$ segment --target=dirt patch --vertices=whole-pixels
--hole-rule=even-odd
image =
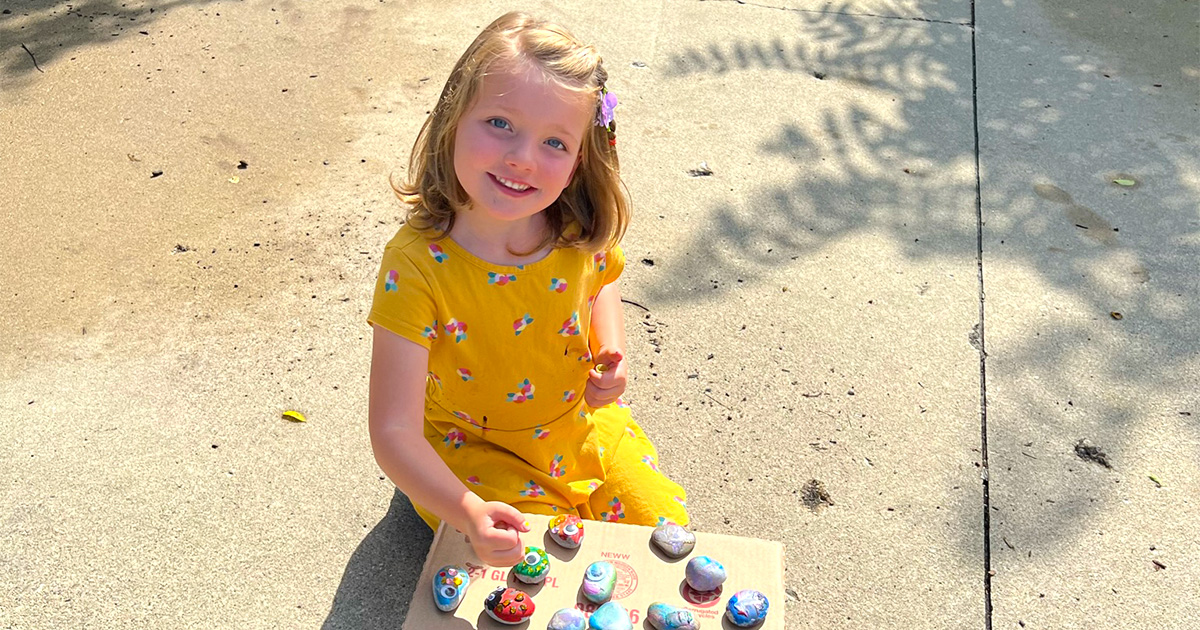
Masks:
[[[815,479],[810,479],[804,486],[802,490],[802,499],[805,505],[811,510],[816,512],[827,506],[832,506],[834,503],[823,482]]]
[[[1075,453],[1082,459],[1100,464],[1106,468],[1112,469],[1112,466],[1108,459],[1108,457],[1103,451],[1101,447],[1089,445],[1086,439],[1080,439],[1075,446]]]

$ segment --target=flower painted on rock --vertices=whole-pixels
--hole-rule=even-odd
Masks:
[[[519,494],[526,497],[537,497],[545,495],[545,491],[538,484],[531,480],[525,483],[525,489],[520,491]]]
[[[492,272],[488,272],[488,284],[490,285],[503,286],[511,282],[515,282],[517,280],[517,276],[513,274],[499,274]]]
[[[458,376],[464,381],[470,381],[474,379],[474,378],[470,370],[466,368],[459,368],[457,371]]]
[[[460,343],[467,338],[467,325],[463,322],[458,322],[455,318],[451,318],[444,327],[447,334],[455,334],[455,343]]]
[[[387,276],[385,283],[385,292],[398,291],[397,279],[398,281],[398,273],[394,270],[389,270]]]
[[[466,436],[463,432],[452,430],[446,434],[446,435],[443,439],[443,443],[456,449],[460,448],[465,441]]]
[[[579,319],[578,312],[574,312],[571,317],[564,321],[558,333],[562,336],[575,336],[580,335]]]
[[[439,263],[444,263],[448,258],[448,256],[440,246],[436,244],[429,244],[428,249],[431,256]]]
[[[568,283],[564,280],[556,278],[552,278],[550,283],[549,290],[557,292],[562,293],[568,289]]]
[[[507,394],[507,402],[521,403],[534,398],[534,387],[527,378],[519,386],[518,392]]]
[[[530,324],[535,320],[527,313],[513,322],[514,335],[520,335],[526,328]]]

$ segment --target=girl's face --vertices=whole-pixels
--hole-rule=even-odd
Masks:
[[[455,175],[471,200],[472,210],[458,219],[479,222],[478,226],[513,227],[511,223],[527,220],[553,203],[570,181],[577,163],[582,139],[593,121],[595,102],[584,94],[572,91],[544,78],[542,71],[527,62],[495,66],[482,80],[475,100],[459,121],[454,148]]]

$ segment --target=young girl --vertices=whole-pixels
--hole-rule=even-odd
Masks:
[[[621,399],[627,376],[621,295],[615,283],[625,264],[619,242],[630,216],[620,184],[612,110],[617,100],[605,87],[607,74],[596,51],[558,26],[510,12],[486,27],[459,59],[414,146],[407,180],[396,191],[410,207],[406,223],[386,246],[368,321],[374,326],[369,413],[370,438],[377,462],[432,528],[441,520],[467,535],[481,561],[496,566],[516,564],[524,557],[520,533],[530,531],[522,513],[571,513],[587,519],[653,525],[665,520],[688,524],[684,490],[658,471],[656,451]]]

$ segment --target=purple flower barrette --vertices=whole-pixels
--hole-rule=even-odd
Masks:
[[[595,125],[608,129],[609,145],[614,147],[616,143],[615,136],[616,125],[614,118],[614,110],[618,103],[616,95],[608,91],[606,87],[601,87],[600,92],[601,96],[600,101],[600,106],[596,116]]]

